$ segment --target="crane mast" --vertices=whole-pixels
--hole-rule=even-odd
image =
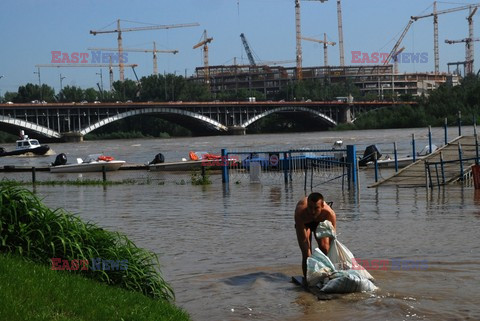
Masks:
[[[325,32],[324,35],[324,40],[321,40],[313,38],[306,37],[302,37],[303,40],[315,42],[324,44],[323,45],[324,51],[324,66],[328,66],[328,45],[329,45],[333,46],[337,44],[334,42],[327,41],[327,36]]]
[[[143,27],[127,28],[121,29],[120,24],[120,18],[117,21],[117,29],[113,30],[100,30],[98,31],[90,30],[90,34],[94,35],[100,34],[113,33],[117,33],[118,50],[119,58],[119,67],[120,81],[124,82],[124,76],[123,47],[122,32],[144,31],[148,30],[169,29],[178,28],[199,26],[199,23],[176,24],[170,25],[158,25]]]
[[[198,47],[203,46],[204,66],[204,71],[205,83],[206,83],[208,87],[210,82],[209,77],[209,71],[208,50],[208,43],[209,43],[214,40],[211,36],[210,39],[207,35],[207,30],[204,30],[203,35],[203,40],[193,46],[193,49],[200,48]]]
[[[256,64],[253,56],[249,45],[243,32],[242,34],[241,32],[240,36],[245,50],[248,58],[249,60],[250,65],[255,66]]]
[[[343,32],[342,12],[341,9],[341,1],[337,0],[337,12],[338,28],[339,44],[340,62],[340,66],[344,66],[345,65],[344,56],[344,51]]]

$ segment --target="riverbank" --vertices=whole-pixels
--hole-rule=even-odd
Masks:
[[[0,255],[0,319],[13,321],[34,320],[173,320],[189,320],[188,314],[183,310],[163,301],[150,298],[138,293],[100,283],[65,271],[52,271],[50,267],[26,261],[20,257]]]

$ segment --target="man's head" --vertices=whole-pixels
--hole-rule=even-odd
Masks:
[[[307,201],[307,206],[308,212],[315,215],[320,213],[324,206],[324,200],[323,195],[317,192],[313,192],[308,196]]]

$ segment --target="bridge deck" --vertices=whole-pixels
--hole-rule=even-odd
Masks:
[[[459,143],[462,150],[463,168],[465,173],[471,170],[471,165],[475,164],[476,150],[475,136],[460,136],[439,149],[425,158],[421,159],[402,169],[395,174],[370,186],[375,187],[382,185],[394,185],[402,187],[423,187],[427,186],[426,168],[425,163],[429,163],[440,162],[442,156],[444,164],[443,168],[445,180],[445,185],[455,181],[461,177],[461,172],[459,158]],[[437,169],[432,165],[430,168],[432,183],[437,186],[442,179],[441,168],[438,164]]]

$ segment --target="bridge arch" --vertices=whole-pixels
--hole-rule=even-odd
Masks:
[[[46,127],[24,120],[10,117],[6,116],[0,115],[0,123],[3,123],[13,127],[22,129],[27,130],[36,134],[50,138],[54,138],[57,139],[61,137],[60,133]]]
[[[291,111],[304,112],[312,114],[316,116],[325,121],[328,125],[336,126],[337,122],[331,118],[324,114],[320,112],[306,107],[296,106],[289,106],[285,107],[279,107],[272,109],[266,111],[251,118],[242,124],[243,127],[246,128],[254,122],[271,114],[280,112]]]
[[[207,124],[219,131],[227,131],[227,127],[220,123],[210,118],[190,111],[177,109],[173,108],[163,107],[150,107],[152,108],[147,108],[131,110],[126,112],[117,114],[101,120],[81,130],[79,134],[85,135],[96,129],[121,119],[133,116],[145,114],[153,114],[158,113],[175,114],[185,116],[199,121]]]

